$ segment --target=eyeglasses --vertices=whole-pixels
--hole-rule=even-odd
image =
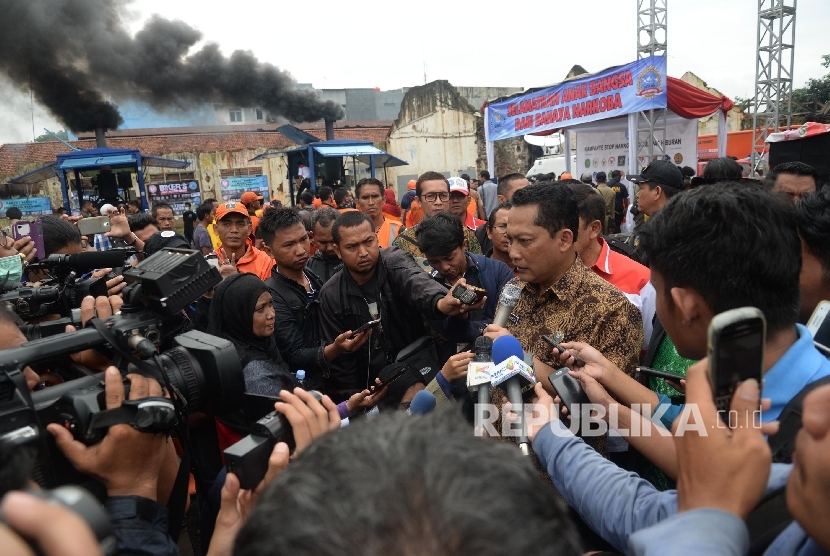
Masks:
[[[420,196],[424,201],[432,203],[439,199],[444,202],[448,201],[450,197],[449,192],[443,192],[439,193],[428,193]]]

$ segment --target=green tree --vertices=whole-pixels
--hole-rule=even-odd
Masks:
[[[809,121],[813,121],[823,123],[830,123],[830,115],[822,112],[824,108],[830,101],[830,72],[826,75],[817,79],[808,79],[805,86],[793,91],[793,100],[796,106],[793,106],[793,112],[800,115],[794,117],[794,123],[799,124]],[[822,64],[825,68],[830,67],[830,55],[822,55]]]
[[[56,141],[55,137],[49,133],[45,133],[35,138],[35,142],[43,142]],[[55,135],[66,141],[68,138],[68,134],[66,129],[56,132]]]

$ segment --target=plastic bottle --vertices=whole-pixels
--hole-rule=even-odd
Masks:
[[[305,382],[306,374],[304,370],[298,370],[296,373],[296,379],[299,387],[305,389]]]

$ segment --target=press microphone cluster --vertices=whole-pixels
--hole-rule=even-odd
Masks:
[[[524,455],[529,455],[529,446],[524,419],[523,403],[524,403],[523,395],[532,395],[536,379],[533,369],[524,363],[524,352],[520,343],[515,337],[507,335],[497,338],[493,343],[493,359],[500,362],[492,369],[490,376],[492,386],[499,386],[503,385],[513,410],[519,415],[517,424],[520,429],[518,440],[519,447]]]
[[[408,415],[425,415],[431,413],[435,408],[437,401],[435,397],[432,393],[425,390],[421,390],[415,394],[410,404],[410,408],[406,410]]]

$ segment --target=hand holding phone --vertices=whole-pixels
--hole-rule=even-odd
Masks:
[[[17,242],[25,237],[29,237],[34,244],[34,246],[37,251],[35,260],[41,260],[45,258],[45,251],[42,224],[42,219],[37,219],[33,221],[20,220],[14,223],[11,227],[11,234],[13,239]]]
[[[720,411],[728,411],[732,396],[740,383],[751,378],[756,380],[761,384],[763,372],[764,350],[766,335],[766,321],[764,315],[759,309],[752,307],[744,307],[724,312],[715,316],[710,323],[708,334],[708,353],[710,382],[714,392],[715,404]],[[723,420],[728,424],[728,418]]]
[[[381,391],[403,375],[409,368],[408,366],[404,366],[387,380],[378,384],[370,385],[368,389],[373,394],[377,393]]]
[[[372,320],[365,323],[354,330],[350,339],[354,339],[357,335],[370,328],[380,323],[382,319],[375,319],[377,320]]]
[[[571,354],[563,347],[552,338],[546,335],[542,335],[542,339],[550,345],[558,350],[560,354],[566,354],[567,357],[573,357],[574,361],[574,367],[585,367],[585,361],[576,356]]]

